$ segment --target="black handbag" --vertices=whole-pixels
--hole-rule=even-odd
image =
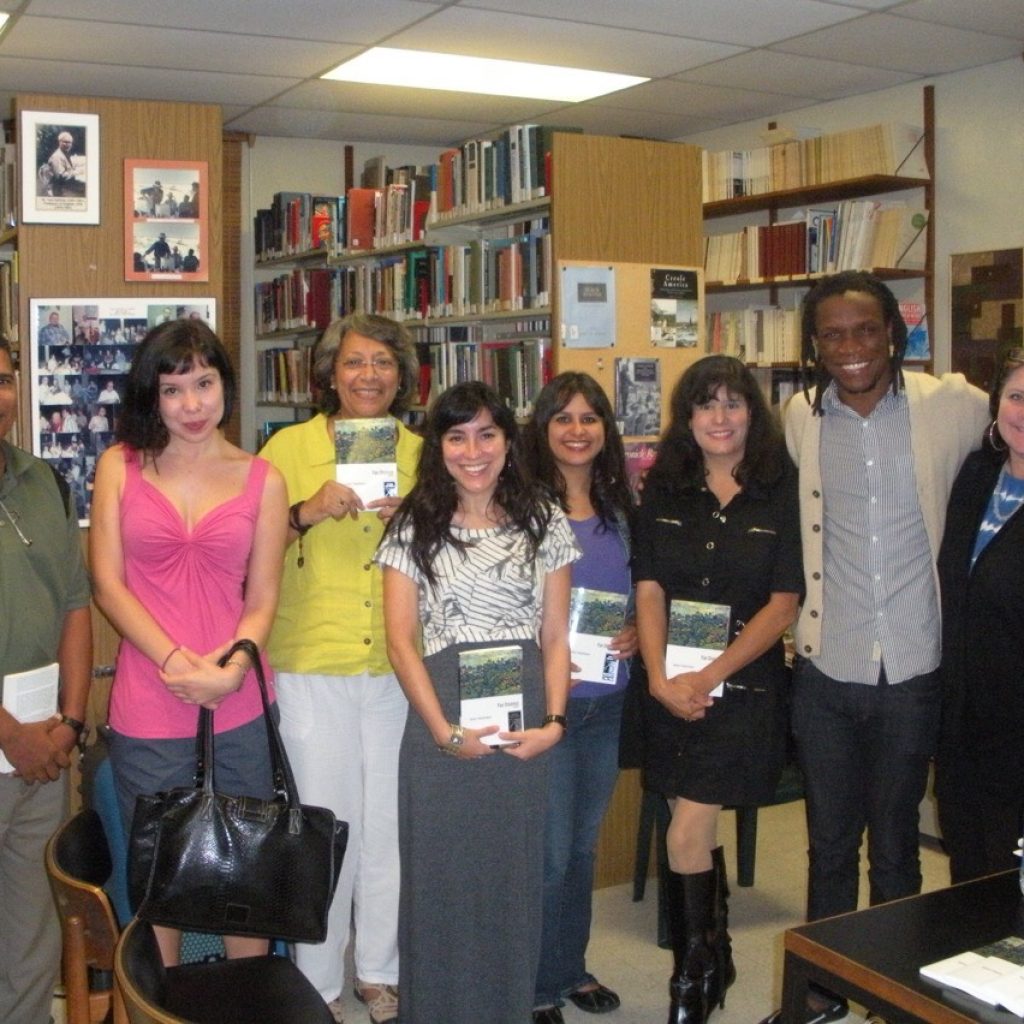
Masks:
[[[197,731],[196,787],[137,797],[130,838],[129,863],[129,892],[139,917],[152,923],[190,931],[278,938],[289,941],[323,942],[327,933],[327,916],[339,876],[348,836],[348,823],[337,820],[329,809],[301,805],[292,772],[276,723],[272,719],[258,648],[251,640],[239,640],[220,661],[221,666],[237,651],[249,656],[257,676],[271,756],[275,796],[272,800],[221,795],[214,791],[213,712],[201,707]]]

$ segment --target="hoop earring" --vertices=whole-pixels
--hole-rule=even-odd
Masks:
[[[996,421],[993,419],[986,433],[990,445],[993,450],[997,452],[1003,452],[1008,451],[1008,446],[998,433]],[[996,438],[1003,442],[1001,447],[996,444]]]

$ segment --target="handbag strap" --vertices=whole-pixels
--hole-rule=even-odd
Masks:
[[[270,755],[274,792],[285,799],[291,811],[299,812],[300,800],[289,760],[277,725],[272,716],[265,676],[259,650],[256,644],[250,639],[240,639],[219,659],[218,664],[223,668],[234,654],[241,652],[249,658],[258,683]],[[213,773],[214,751],[213,711],[201,706],[197,728],[196,788],[201,788],[212,796],[214,789]]]

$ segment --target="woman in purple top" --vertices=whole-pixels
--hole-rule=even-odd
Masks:
[[[568,726],[565,738],[549,754],[550,779],[546,811],[542,943],[536,984],[533,1020],[539,1024],[560,1024],[566,997],[585,1012],[602,1013],[619,1007],[619,997],[586,971],[585,954],[589,939],[595,849],[600,826],[617,780],[619,735],[630,657],[637,652],[637,635],[632,620],[629,533],[632,502],[626,477],[624,450],[607,397],[596,380],[584,373],[568,372],[555,377],[539,394],[527,432],[528,456],[537,477],[548,486],[567,514],[584,557],[572,565],[573,596],[578,599],[579,589],[624,595],[630,606],[608,644],[608,654],[600,671],[582,675],[575,664],[567,712]]]

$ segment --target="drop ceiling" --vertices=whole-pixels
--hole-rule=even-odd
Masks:
[[[578,126],[588,131],[668,139],[1020,56],[1024,48],[1024,0],[448,0],[28,0],[18,3],[0,1],[13,20],[0,40],[0,105],[18,92],[47,92],[220,104],[227,129],[256,134],[356,141],[447,145],[518,121]],[[318,76],[347,58],[375,44],[585,67],[651,77],[649,82],[581,105],[322,81]]]

